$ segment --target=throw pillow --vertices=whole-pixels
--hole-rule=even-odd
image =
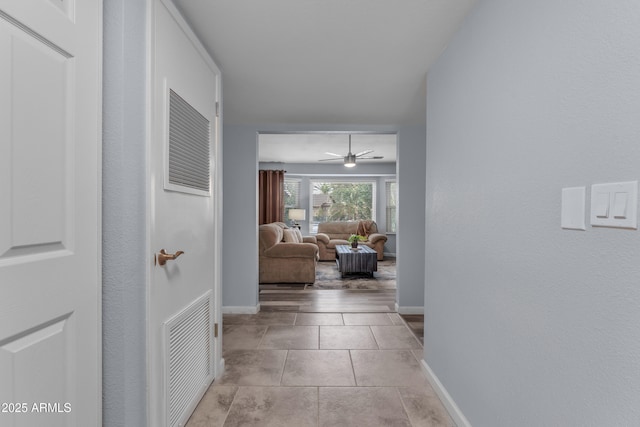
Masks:
[[[289,243],[299,243],[295,232],[294,229],[284,229],[283,232],[283,241]],[[300,230],[295,230],[298,231]]]
[[[369,234],[372,227],[373,221],[367,220],[360,220],[357,226],[356,234],[361,235],[368,239]]]
[[[296,237],[298,243],[302,243],[304,242],[302,234],[300,230],[296,228],[293,229],[293,230]]]

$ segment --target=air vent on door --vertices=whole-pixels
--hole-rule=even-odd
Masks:
[[[168,171],[168,189],[204,195],[209,195],[210,187],[210,122],[192,106],[175,92],[170,89]]]
[[[212,320],[213,304],[212,293],[209,291],[185,308],[164,324],[164,330],[166,347],[165,351],[167,411],[168,426],[175,427],[184,425],[189,416],[208,387],[213,377],[213,363]]]

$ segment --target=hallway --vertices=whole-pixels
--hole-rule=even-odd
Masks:
[[[224,316],[223,345],[226,365],[224,374],[209,388],[186,427],[236,426],[455,426],[421,371],[422,346],[397,313],[317,313],[261,312],[255,315],[233,314]]]

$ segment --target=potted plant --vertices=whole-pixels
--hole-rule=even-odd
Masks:
[[[366,239],[365,237],[360,235],[353,234],[348,237],[350,238],[346,239],[351,243],[352,248],[357,248],[358,246],[358,242],[362,241],[366,241]]]

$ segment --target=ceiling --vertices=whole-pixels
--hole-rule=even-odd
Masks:
[[[392,125],[421,124],[425,123],[426,72],[444,48],[475,0],[173,0],[222,71],[224,123],[229,124],[325,124]]]
[[[349,134],[343,133],[297,133],[281,134],[260,133],[259,138],[259,162],[309,163],[314,163],[321,159],[332,158],[325,152],[330,152],[343,155],[348,153]],[[383,159],[377,160],[358,159],[356,163],[374,163],[378,162],[395,163],[396,159],[396,134],[370,134],[352,133],[351,138],[352,147],[351,152],[355,154],[370,149],[375,151],[365,156],[383,156]],[[344,159],[336,157],[336,161],[326,162],[330,164],[342,164]]]

